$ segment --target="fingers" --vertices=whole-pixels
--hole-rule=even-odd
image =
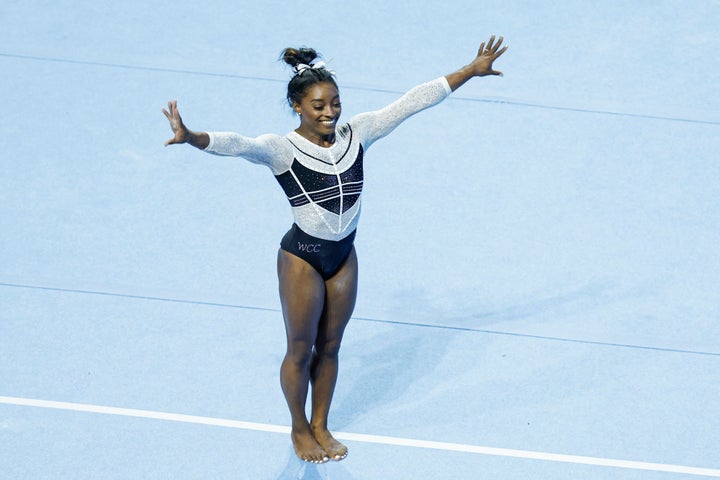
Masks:
[[[182,143],[178,136],[178,131],[182,125],[182,121],[179,114],[177,107],[177,100],[170,100],[167,105],[167,109],[163,108],[162,107],[162,111],[170,123],[171,128],[175,134],[174,137],[166,141],[164,145],[166,146],[179,143]]]
[[[491,36],[488,43],[486,51],[487,50],[488,52],[492,51],[493,47],[493,44],[495,40],[495,35],[491,35]]]
[[[178,115],[177,104],[177,100],[171,100],[173,101],[168,101],[168,109],[162,108],[162,111],[166,117],[170,120],[174,117]]]
[[[478,55],[488,55],[496,58],[503,54],[507,50],[507,46],[501,48],[504,39],[501,35],[497,39],[497,44],[495,35],[492,35],[489,40],[486,47],[485,42],[481,43]]]
[[[503,47],[501,51],[500,48],[504,40],[504,39],[501,35],[498,40],[497,44],[495,44],[492,50],[493,53],[496,58],[504,53],[505,50],[507,50],[507,46]]]

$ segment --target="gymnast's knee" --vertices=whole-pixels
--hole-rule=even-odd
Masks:
[[[316,343],[315,347],[316,355],[323,359],[336,359],[338,358],[341,345],[341,337],[336,339],[326,340]]]
[[[308,367],[312,362],[315,354],[313,345],[305,342],[293,342],[288,345],[285,357],[286,360],[300,367]]]

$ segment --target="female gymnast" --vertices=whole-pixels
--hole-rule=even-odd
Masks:
[[[372,143],[388,134],[410,116],[441,101],[471,78],[503,74],[493,69],[493,62],[506,51],[502,37],[491,36],[487,44],[482,43],[474,60],[453,73],[415,87],[391,104],[379,110],[358,115],[343,124],[339,123],[341,108],[339,92],[333,73],[321,62],[313,63],[318,56],[314,49],[284,49],[283,60],[293,68],[294,74],[288,84],[287,100],[299,117],[299,127],[284,136],[268,134],[252,138],[229,132],[197,132],[189,130],[183,123],[175,101],[168,102],[168,109],[162,109],[174,134],[164,145],[187,143],[211,154],[237,156],[269,167],[287,196],[295,222],[281,241],[277,259],[279,291],[287,338],[287,350],[281,366],[281,385],[292,419],[291,437],[297,456],[304,461],[316,463],[345,459],[349,450],[328,431],[328,416],[338,374],[338,355],[343,334],[355,306],[358,278],[358,261],[353,243],[359,216],[363,181],[363,155]],[[307,418],[305,405],[311,389],[311,419]]]

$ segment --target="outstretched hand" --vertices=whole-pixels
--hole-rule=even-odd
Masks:
[[[495,35],[492,35],[486,46],[484,42],[481,43],[477,56],[474,61],[470,64],[473,69],[474,76],[481,76],[494,75],[503,76],[502,72],[493,69],[492,66],[493,62],[507,50],[508,46],[501,47],[503,42],[503,38],[501,35],[495,43]]]
[[[502,36],[498,37],[497,43],[495,35],[491,35],[487,45],[482,41],[476,57],[472,62],[445,77],[452,91],[455,91],[473,77],[482,77],[491,75],[502,76],[502,72],[493,69],[493,62],[507,50],[508,46],[502,46],[503,40]]]
[[[171,128],[174,134],[174,137],[166,141],[165,146],[173,144],[186,143],[188,140],[189,132],[183,123],[177,107],[177,100],[168,101],[168,111],[164,107],[162,111],[168,120]]]

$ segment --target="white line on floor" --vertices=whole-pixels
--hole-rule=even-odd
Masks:
[[[701,468],[676,465],[612,459],[499,448],[462,444],[353,433],[333,432],[338,439],[360,442],[470,453],[588,465],[663,472],[712,477],[720,477],[720,469]],[[141,418],[199,424],[265,432],[289,434],[290,428],[285,426],[162,412],[53,401],[12,397],[0,396],[0,404],[43,408]]]

